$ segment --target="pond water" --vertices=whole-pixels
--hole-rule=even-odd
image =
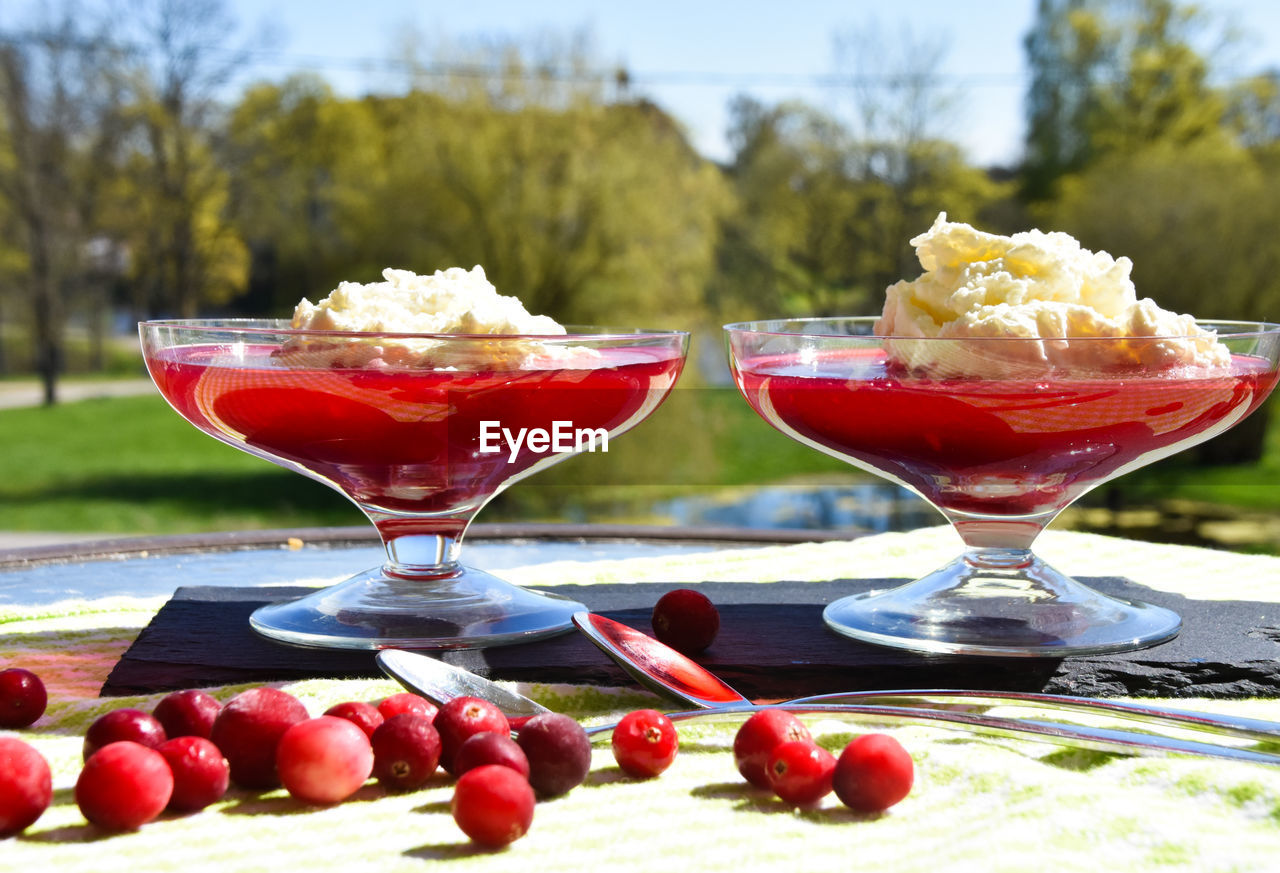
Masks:
[[[941,515],[921,499],[906,489],[887,483],[859,483],[844,485],[805,486],[771,486],[742,491],[736,490],[727,495],[705,495],[675,498],[654,503],[653,512],[679,526],[717,526],[765,529],[844,530],[873,533],[911,529],[943,523]]]
[[[862,534],[901,531],[946,523],[941,514],[909,490],[886,482],[865,482],[792,484],[712,490],[701,494],[633,501],[617,506],[575,506],[566,510],[570,521],[642,520],[681,527],[732,527],[765,530],[817,530]],[[1276,514],[1180,500],[1168,500],[1119,508],[1107,506],[1105,497],[1093,495],[1067,509],[1053,524],[1054,529],[1072,529],[1153,542],[1185,544],[1237,551],[1280,554],[1280,518]]]

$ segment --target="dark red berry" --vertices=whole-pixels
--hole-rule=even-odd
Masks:
[[[589,739],[580,724],[569,716],[557,713],[543,713],[532,718],[521,727],[517,735],[517,741],[527,757],[530,769],[529,782],[538,794],[545,797],[552,797],[564,794],[584,781],[591,765],[591,748]]]
[[[735,762],[740,773],[751,784],[761,788],[770,788],[767,770],[773,750],[783,743],[793,741],[811,741],[811,735],[805,726],[792,714],[782,709],[766,708],[755,713],[740,727],[735,737],[733,747]]]
[[[172,773],[164,757],[156,750],[131,741],[119,741],[104,746],[91,756],[80,773],[74,792],[76,803],[89,822],[107,830],[133,830],[153,819],[163,811],[169,802],[174,785]]]
[[[23,668],[12,667],[0,671],[0,727],[9,728],[22,728],[32,725],[44,712],[47,705],[47,692],[41,679],[34,673]]]
[[[321,716],[296,723],[284,732],[277,748],[277,770],[282,783],[291,796],[306,803],[329,804],[341,802],[356,792],[368,779],[372,771],[374,758],[369,738],[359,726],[348,720],[331,716]]]
[[[0,736],[0,838],[18,833],[36,821],[50,804],[52,797],[51,772],[46,760],[34,747],[14,737]]]
[[[376,728],[384,722],[385,718],[378,708],[369,703],[361,701],[347,701],[335,705],[326,710],[324,715],[347,719],[365,731],[366,736],[371,738]]]
[[[202,809],[219,800],[225,795],[229,785],[229,765],[219,748],[206,738],[190,735],[184,735],[168,740],[156,749],[168,763],[173,776],[173,791],[168,804],[169,809],[180,811],[194,811]]]
[[[475,697],[464,696],[448,701],[440,710],[433,721],[441,739],[441,764],[449,773],[454,773],[453,758],[457,750],[467,738],[475,734],[487,732],[510,733],[510,725],[505,715],[491,702]]]
[[[423,716],[429,719],[434,719],[439,709],[436,705],[419,695],[408,692],[401,692],[389,696],[378,703],[377,708],[384,720],[399,714],[410,713]]]
[[[140,710],[131,708],[123,708],[108,712],[95,720],[86,731],[82,749],[83,758],[86,762],[97,750],[113,742],[126,741],[133,741],[149,748],[155,748],[167,740],[167,736],[164,728],[156,718]]]
[[[162,724],[169,739],[184,736],[196,736],[209,739],[214,721],[221,709],[221,703],[206,692],[196,689],[188,689],[168,694],[157,703],[151,714]]]
[[[291,694],[271,687],[259,687],[239,693],[220,711],[211,730],[211,738],[229,762],[231,779],[236,784],[246,788],[272,788],[280,784],[276,768],[276,748],[280,738],[290,726],[309,717],[305,706]]]
[[[659,775],[671,765],[678,751],[678,735],[673,723],[663,714],[651,708],[629,712],[619,723],[612,733],[612,748],[615,759],[621,768],[632,777],[647,778]]]
[[[697,654],[711,645],[719,631],[720,621],[718,610],[704,594],[691,589],[677,589],[666,593],[657,601],[652,612],[651,622],[657,639],[680,652],[687,654]]]
[[[770,786],[776,795],[785,802],[794,806],[809,806],[817,803],[831,791],[836,759],[829,751],[809,741],[789,741],[774,748],[767,769]]]
[[[527,779],[530,772],[528,759],[518,743],[507,733],[486,732],[473,735],[465,740],[459,748],[454,759],[455,774],[460,776],[469,770],[488,764],[496,764],[511,767]]]
[[[838,798],[850,808],[864,812],[878,812],[887,809],[909,795],[914,779],[914,764],[908,752],[891,736],[873,733],[860,736],[849,743],[838,758],[833,775],[833,788]]]
[[[441,745],[440,736],[430,720],[420,715],[405,713],[386,720],[375,731],[371,739],[374,756],[373,774],[385,788],[397,791],[409,791],[418,789],[427,783],[436,771],[440,759]]]
[[[505,846],[527,833],[532,822],[535,804],[535,794],[528,782],[514,770],[501,765],[485,765],[466,772],[456,783],[451,809],[454,820],[469,838],[480,845],[491,847]]]

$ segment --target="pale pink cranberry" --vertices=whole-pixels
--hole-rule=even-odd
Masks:
[[[368,779],[373,769],[374,757],[369,738],[360,727],[348,720],[331,716],[321,716],[294,724],[281,736],[277,750],[277,771],[284,786],[293,797],[306,803],[329,804],[341,802],[357,791]]]

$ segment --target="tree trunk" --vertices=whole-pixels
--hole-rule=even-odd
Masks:
[[[41,379],[44,405],[51,406],[57,404],[57,382],[61,370],[63,354],[61,328],[61,316],[55,281],[47,272],[33,270],[33,280],[35,284],[34,314],[35,366]]]
[[[5,376],[9,373],[6,336],[4,314],[4,308],[0,305],[0,376]]]

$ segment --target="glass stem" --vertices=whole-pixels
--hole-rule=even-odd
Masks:
[[[964,553],[963,558],[966,564],[977,569],[996,570],[1018,570],[1031,566],[1036,558],[1030,549],[983,547],[985,548],[967,548]]]
[[[1029,553],[1034,541],[1044,528],[1057,514],[1057,510],[1045,514],[1014,519],[971,516],[955,513],[945,513],[963,541],[968,553],[977,556],[989,554],[989,558],[975,557],[978,566],[1001,566],[1019,566],[1008,562],[1015,558],[1002,557],[1003,553]]]
[[[393,537],[387,536],[383,539],[388,561],[382,569],[387,575],[402,578],[432,578],[455,575],[461,570],[458,560],[460,544],[455,537],[442,534],[407,534]]]

